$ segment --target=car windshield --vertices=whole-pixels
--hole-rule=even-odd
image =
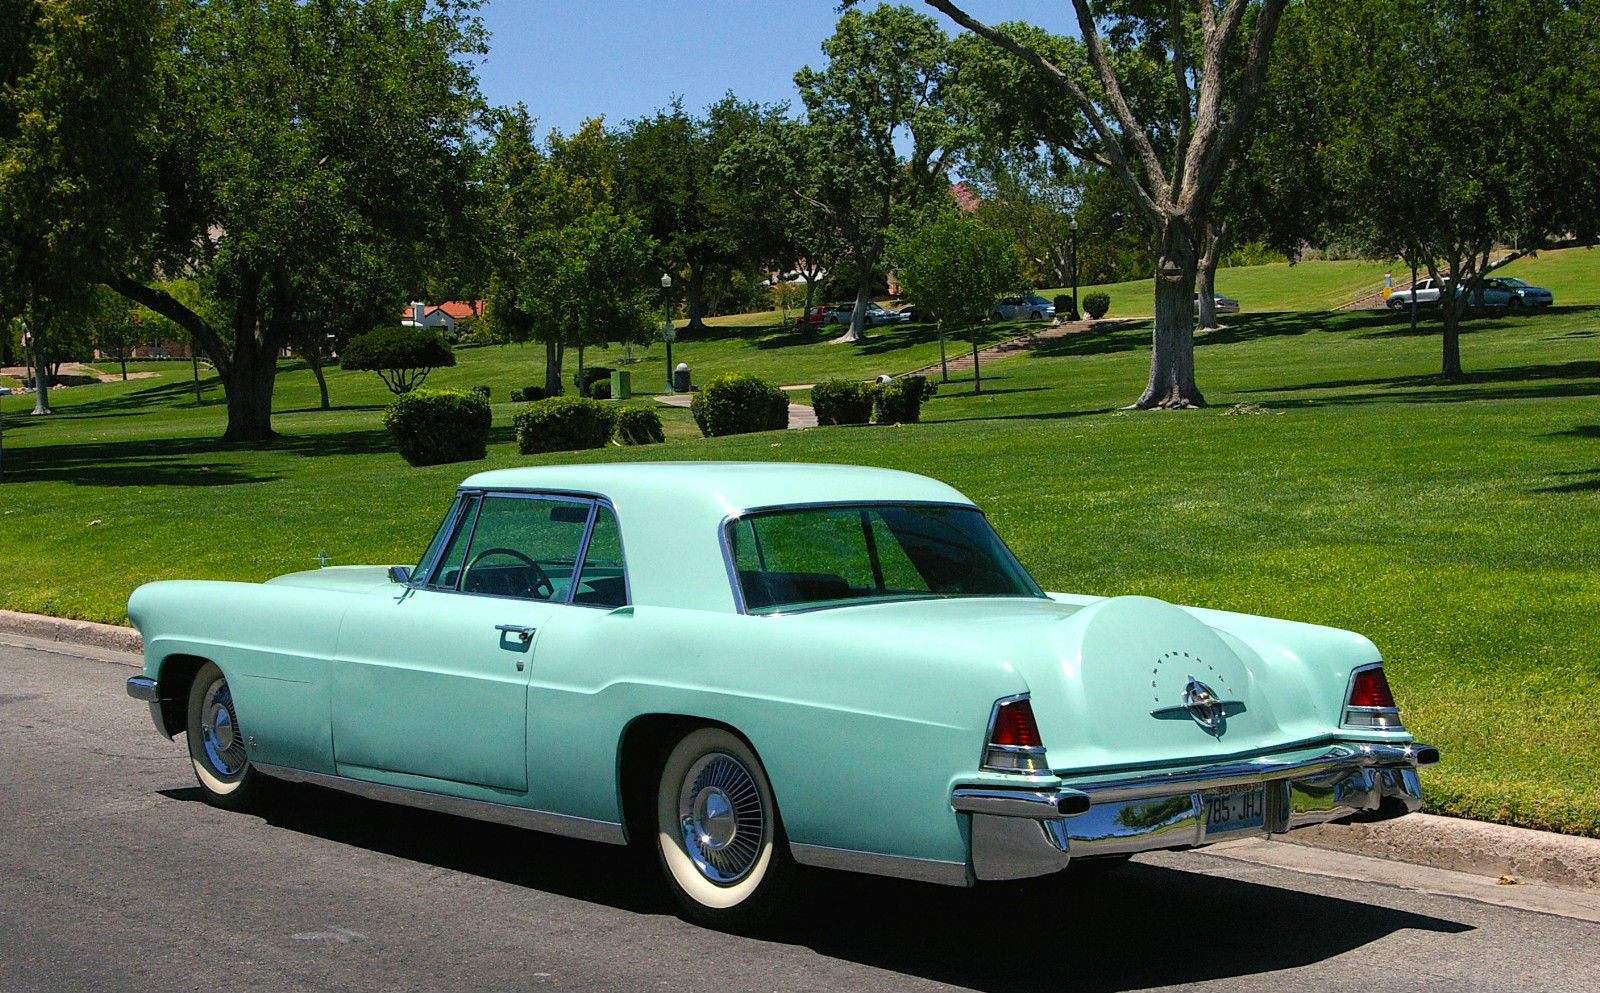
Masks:
[[[1506,285],[1517,288],[1530,288],[1530,284],[1518,278],[1512,277],[1505,277],[1500,280]]]
[[[981,513],[976,508],[941,505],[848,505],[761,511],[727,523],[724,535],[747,613],[765,613],[890,600],[966,597],[1044,597],[1044,593],[1000,540]]]

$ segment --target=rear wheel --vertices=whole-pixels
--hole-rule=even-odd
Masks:
[[[196,775],[208,803],[230,810],[248,810],[260,804],[268,788],[268,780],[251,765],[246,750],[244,733],[240,726],[230,687],[220,668],[208,661],[198,671],[190,689],[187,712],[187,743]]]
[[[794,866],[780,823],[772,789],[758,758],[742,740],[723,728],[707,727],[693,731],[680,740],[665,759],[657,790],[657,854],[669,887],[690,921],[727,931],[747,933],[768,924],[780,908],[792,882]]]
[[[1519,314],[1523,309],[1523,301],[1519,296],[1513,295],[1508,300],[1506,306],[1508,313],[1514,315]]]

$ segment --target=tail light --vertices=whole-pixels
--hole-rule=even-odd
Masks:
[[[1046,755],[1027,694],[998,700],[993,707],[984,750],[983,768],[991,771],[1033,773],[1049,771]]]
[[[1359,668],[1352,673],[1345,707],[1343,723],[1344,727],[1391,731],[1404,731],[1399,715],[1399,711],[1380,663]]]

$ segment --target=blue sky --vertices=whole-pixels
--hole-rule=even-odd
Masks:
[[[478,67],[483,94],[492,105],[526,104],[545,130],[554,127],[570,133],[589,117],[604,115],[611,127],[652,113],[680,95],[687,109],[696,114],[731,90],[741,98],[765,103],[786,101],[800,108],[792,77],[804,64],[819,68],[825,63],[820,46],[837,21],[836,0],[679,0],[491,0],[483,10],[483,20],[492,33],[489,57]],[[1066,34],[1071,23],[1070,5],[1062,0],[973,0],[965,8],[985,21],[1027,20]],[[954,24],[931,8],[914,4],[954,33]]]

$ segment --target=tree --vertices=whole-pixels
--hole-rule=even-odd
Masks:
[[[1339,230],[1373,254],[1410,261],[1444,282],[1441,375],[1447,380],[1461,377],[1459,324],[1486,274],[1513,257],[1569,235],[1592,244],[1600,226],[1600,23],[1593,3],[1566,4],[1550,0],[1398,0],[1370,4],[1345,0],[1316,0],[1291,19],[1290,33],[1305,33],[1294,69],[1297,84],[1326,108],[1327,127],[1319,150],[1323,173],[1332,185]],[[1496,255],[1501,245],[1517,246],[1513,253]]]
[[[817,288],[847,250],[832,211],[823,199],[824,174],[839,153],[828,144],[828,130],[818,124],[771,115],[740,136],[723,155],[717,166],[735,202],[737,214],[749,230],[744,237],[760,259],[781,274],[795,272],[805,283],[803,307],[807,313],[813,305]]]
[[[1089,0],[1073,0],[1082,43],[1059,41],[1055,54],[1017,26],[992,26],[977,20],[950,0],[925,0],[959,24],[1031,67],[1050,98],[1036,104],[1045,120],[1035,122],[1034,133],[1080,158],[1107,167],[1122,181],[1152,230],[1156,257],[1153,347],[1148,385],[1132,406],[1143,409],[1201,406],[1205,402],[1194,377],[1193,296],[1206,225],[1225,172],[1236,153],[1260,97],[1279,19],[1287,0],[1229,0],[1219,8],[1215,0],[1199,0],[1192,14],[1175,2],[1164,8],[1114,2],[1092,10]],[[1150,85],[1152,65],[1164,68],[1172,99],[1162,99],[1163,87]],[[1137,56],[1118,60],[1116,47]]]
[[[616,215],[614,208],[618,162],[616,140],[598,119],[587,121],[570,137],[554,131],[541,143],[534,136],[534,122],[523,106],[496,111],[494,136],[483,162],[484,208],[493,237],[490,255],[493,266],[487,314],[499,336],[511,341],[537,340],[545,346],[545,390],[551,396],[565,391],[561,372],[566,348],[642,339],[643,318],[634,313],[638,293],[645,288],[647,273],[640,271],[635,251],[653,249],[637,219]],[[613,279],[607,288],[590,281]],[[598,230],[608,224],[616,229],[608,233]]]
[[[829,60],[823,71],[803,68],[794,77],[823,147],[833,154],[820,163],[815,199],[850,252],[857,271],[856,303],[849,328],[839,341],[860,341],[864,336],[862,318],[897,212],[948,194],[948,171],[956,154],[970,141],[970,134],[948,98],[948,39],[934,21],[905,7],[883,5],[865,13],[847,9],[822,47]],[[910,156],[903,161],[897,147],[899,142],[909,142]]]
[[[356,337],[345,346],[341,359],[342,367],[349,370],[376,372],[393,394],[405,394],[420,386],[433,368],[455,366],[454,353],[438,331],[393,325],[379,327]]]
[[[920,306],[926,306],[939,314],[941,365],[945,362],[944,346],[946,330],[966,330],[971,340],[974,366],[974,393],[982,389],[978,358],[981,330],[998,295],[1026,287],[1021,258],[1006,232],[985,228],[970,217],[945,216],[928,224],[896,242],[893,255],[900,282]],[[948,382],[947,368],[942,378]]]
[[[709,287],[738,267],[761,260],[764,248],[750,238],[765,227],[741,209],[741,190],[730,184],[728,173],[717,168],[729,148],[773,117],[782,115],[782,109],[741,101],[730,93],[697,118],[686,113],[678,100],[652,117],[631,121],[619,139],[618,210],[645,218],[645,230],[658,246],[658,265],[667,272],[682,272],[688,317],[687,330],[703,330]]]
[[[157,5],[154,0],[28,0],[6,4],[0,12],[0,115],[0,299],[25,317],[35,348],[36,414],[48,414],[49,357],[75,355],[92,299],[90,293],[104,253],[125,250],[153,221],[146,139]]]
[[[466,146],[480,105],[469,57],[486,50],[471,0],[184,0],[172,4],[172,30],[160,71],[156,163],[163,209],[158,235],[134,258],[112,261],[107,285],[182,326],[208,354],[227,390],[228,420],[224,441],[257,441],[272,437],[271,402],[279,356],[303,315],[325,308],[328,285],[305,278],[323,261],[356,244],[393,267],[401,284],[421,282],[447,219],[464,211],[468,187]],[[213,288],[224,313],[215,324],[154,284],[156,274],[201,278]]]

